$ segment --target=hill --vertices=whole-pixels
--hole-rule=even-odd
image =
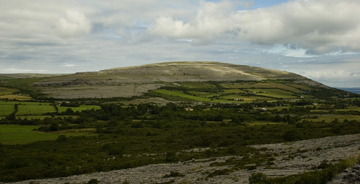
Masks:
[[[254,81],[277,80],[290,80],[295,83],[321,87],[326,87],[326,86],[294,73],[270,69],[242,65],[238,65],[216,62],[168,62],[164,63],[160,63],[129,67],[125,67],[103,70],[96,72],[84,72],[63,76],[51,77],[37,82],[33,85],[51,97],[60,98],[102,98],[139,96],[151,90],[157,89],[163,86],[173,85],[173,83],[180,82],[232,81]]]

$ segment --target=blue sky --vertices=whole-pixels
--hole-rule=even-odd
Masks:
[[[30,1],[16,0],[0,0],[0,73],[70,73],[88,71],[96,71],[110,68],[173,61],[214,61],[263,67],[294,72],[334,87],[360,87],[360,1],[348,0],[293,0],[289,1],[277,0],[228,0],[206,1],[135,0],[110,0],[106,1],[90,0],[67,0],[59,1],[37,0]]]

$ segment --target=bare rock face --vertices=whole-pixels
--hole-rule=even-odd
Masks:
[[[348,168],[343,171],[343,172],[339,174],[330,182],[327,184],[360,184],[360,159],[359,162],[352,167],[353,168]]]
[[[309,79],[293,73],[282,71],[242,65],[238,65],[215,62],[168,62],[164,63],[160,63],[130,67],[123,67],[104,70],[97,72],[91,72],[77,73],[73,75],[48,80],[47,83],[66,81],[70,79],[73,84],[95,82],[94,84],[98,84],[101,81],[107,84],[116,83],[141,83],[164,82],[195,81],[227,81],[244,80],[242,81],[252,80],[257,81],[269,79],[281,79],[304,80],[309,80]],[[110,81],[104,81],[104,79],[112,80]],[[42,82],[46,84],[46,81]]]
[[[167,83],[191,81],[194,82],[217,81],[258,81],[272,79],[280,79],[293,80],[298,83],[305,83],[311,85],[322,86],[321,84],[296,74],[288,72],[249,66],[231,64],[215,62],[167,62],[140,66],[116,68],[94,72],[86,72],[48,78],[34,84],[34,86],[41,90],[46,94],[52,97],[59,98],[100,98],[123,97],[128,97],[141,95],[147,91],[159,88]],[[110,92],[103,91],[108,89]]]

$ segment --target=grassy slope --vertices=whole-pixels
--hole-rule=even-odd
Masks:
[[[79,112],[85,110],[89,110],[93,109],[98,110],[96,109],[101,109],[101,107],[100,106],[92,105],[82,105],[79,107],[70,107],[58,106],[59,113],[64,112],[69,108],[71,108],[74,112],[79,111]]]
[[[262,89],[280,89],[290,91],[294,93],[300,93],[303,91],[298,89],[297,89],[289,85],[282,84],[278,83],[241,83],[224,83],[222,84],[221,84],[224,88],[237,89],[257,88]],[[302,85],[297,85],[297,88],[301,88]],[[304,89],[307,86],[303,86]]]
[[[276,98],[296,98],[293,93],[286,91],[278,89],[246,89],[249,91],[253,92],[257,95],[266,96]]]
[[[226,100],[220,100],[216,99],[212,100],[208,98],[201,97],[189,95],[185,94],[181,92],[178,92],[166,90],[155,90],[156,92],[164,94],[173,96],[177,96],[190,99],[195,100],[201,102],[211,102],[209,101],[216,102],[230,102]]]
[[[0,104],[0,116],[3,115],[7,115],[11,114],[14,110],[14,105],[8,104],[10,105],[6,105]]]
[[[54,133],[50,133],[36,132],[32,130],[40,127],[36,126],[30,126],[8,125],[0,125],[0,143],[5,144],[25,144],[32,143],[38,141],[51,140],[55,140],[57,139],[59,135],[74,136],[78,136],[87,135],[90,133],[60,133],[58,134]]]
[[[3,95],[8,95],[12,94],[16,92],[19,92],[19,90],[13,88],[1,87],[0,88],[0,96]]]
[[[17,115],[34,115],[38,114],[38,115],[46,113],[56,112],[55,108],[48,103],[40,103],[32,102],[28,102],[26,103],[21,103],[18,108],[19,108],[18,111]]]

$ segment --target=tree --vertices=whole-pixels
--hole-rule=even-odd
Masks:
[[[59,135],[57,139],[56,140],[56,141],[63,142],[67,141],[67,139],[66,135]]]
[[[263,173],[253,173],[249,178],[249,182],[250,184],[265,183],[266,179],[267,181],[267,176]]]
[[[88,181],[87,184],[98,184],[98,180],[96,179],[92,179]]]
[[[302,138],[301,134],[297,131],[296,130],[293,130],[285,132],[282,136],[284,140],[288,142],[302,139]]]
[[[59,129],[59,124],[55,122],[53,123],[52,123],[50,127],[50,131],[58,131]]]
[[[12,113],[8,115],[8,117],[7,115],[5,119],[10,120],[15,120],[16,118],[15,113]]]
[[[176,153],[171,151],[172,152],[168,152],[166,153],[166,157],[165,161],[170,162],[172,162],[176,160]]]
[[[66,113],[71,114],[75,113],[74,112],[71,108],[67,108],[66,111]]]

